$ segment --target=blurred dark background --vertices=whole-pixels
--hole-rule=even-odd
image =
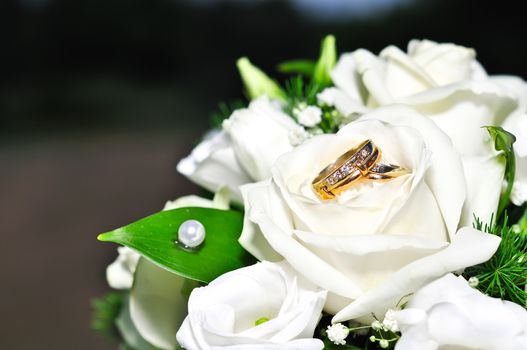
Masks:
[[[235,68],[235,60],[242,55],[248,55],[254,63],[272,73],[276,64],[285,59],[317,57],[321,37],[329,33],[336,34],[339,53],[363,47],[375,52],[392,43],[404,49],[409,39],[420,38],[454,42],[477,48],[479,59],[491,74],[508,73],[527,77],[527,46],[525,14],[520,1],[400,0],[254,0],[196,0],[0,0],[0,233],[0,349],[112,349],[117,347],[89,330],[90,299],[108,292],[104,277],[104,268],[115,257],[115,246],[96,242],[98,233],[123,225],[160,209],[166,200],[196,191],[195,187],[175,172],[175,166],[210,124],[210,116],[220,102],[241,98],[241,84]]]

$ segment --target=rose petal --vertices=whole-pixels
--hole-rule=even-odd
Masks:
[[[429,119],[421,115],[413,110],[403,106],[393,106],[379,109],[362,117],[361,120],[375,119],[387,122],[395,125],[408,126],[412,127],[421,134],[427,149],[431,151],[430,166],[426,174],[426,181],[435,197],[443,215],[444,220],[451,239],[457,229],[463,204],[466,194],[466,185],[461,160],[456,150],[454,149],[448,136],[441,132],[435,124]]]
[[[490,221],[492,214],[496,214],[497,210],[503,182],[505,167],[505,160],[498,154],[488,156],[463,156],[463,163],[465,174],[467,180],[467,198],[464,205],[461,222],[461,226],[471,226],[474,222],[474,216],[486,222]]]
[[[455,271],[484,262],[494,254],[500,244],[500,237],[478,231],[469,227],[465,227],[458,232],[449,246],[442,251],[413,262],[396,272],[385,282],[353,302],[336,314],[333,318],[334,323],[362,317],[370,318],[369,313],[373,312],[382,315],[386,310],[395,306],[401,297],[412,293],[433,280],[449,272]]]
[[[182,293],[186,279],[178,275],[169,272],[142,258],[137,266],[134,283],[130,296],[130,314],[133,322],[138,331],[144,339],[156,347],[169,350],[174,348],[177,344],[176,337],[176,332],[186,315],[187,311],[186,298]]]

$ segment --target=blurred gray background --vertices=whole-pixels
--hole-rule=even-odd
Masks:
[[[235,68],[235,59],[246,54],[257,65],[272,73],[276,64],[285,59],[316,58],[321,38],[328,33],[336,34],[339,52],[364,47],[376,52],[391,43],[404,48],[410,38],[427,38],[439,41],[450,41],[477,48],[480,60],[491,74],[510,73],[527,77],[527,44],[524,15],[520,2],[509,0],[494,2],[443,0],[326,0],[254,1],[198,0],[1,0],[0,10],[0,349],[116,349],[115,344],[90,331],[90,299],[109,292],[104,277],[105,266],[115,258],[115,246],[96,242],[97,234],[126,224],[159,210],[166,201],[198,190],[174,171],[177,161],[188,152],[210,124],[210,117],[220,101],[231,101],[241,97],[241,84]]]

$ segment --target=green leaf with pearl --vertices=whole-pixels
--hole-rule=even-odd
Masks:
[[[253,264],[255,260],[238,242],[243,224],[243,214],[237,211],[206,208],[188,207],[164,211],[155,214],[128,225],[97,236],[100,241],[117,243],[129,247],[159,266],[171,272],[190,279],[207,283],[227,272]],[[190,220],[196,220],[204,226],[206,234],[204,242],[195,248],[187,249],[178,243],[178,231],[181,225]]]

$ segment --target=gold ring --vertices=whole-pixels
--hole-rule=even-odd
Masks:
[[[348,151],[339,157],[332,163],[323,169],[313,181],[312,185],[315,191],[321,199],[333,199],[337,195],[368,174],[371,168],[375,165],[381,154],[380,151],[371,140],[367,140]]]
[[[391,164],[375,163],[366,176],[369,180],[390,180],[396,177],[408,174],[410,172],[406,168]]]

